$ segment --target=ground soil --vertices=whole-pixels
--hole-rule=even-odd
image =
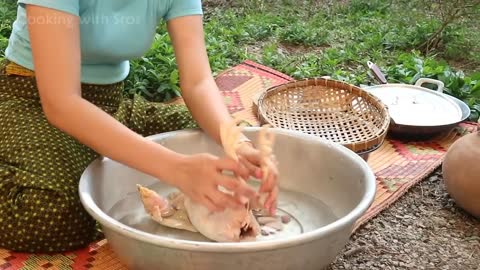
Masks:
[[[446,191],[442,179],[441,170],[439,169],[429,177],[415,186],[390,207],[358,229],[336,261],[329,266],[326,270],[349,269],[366,269],[373,270],[380,269],[384,270],[393,269],[441,269],[472,270],[480,270],[480,220],[473,217],[457,207]]]

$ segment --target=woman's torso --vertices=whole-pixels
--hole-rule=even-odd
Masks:
[[[6,52],[6,58],[28,68],[33,69],[26,14],[23,3],[30,3],[37,4],[71,13],[80,17],[81,48],[82,58],[82,82],[103,84],[116,82],[122,80],[129,74],[129,60],[140,57],[149,50],[154,38],[157,25],[162,20],[166,20],[178,16],[193,14],[201,14],[201,0],[64,0],[19,0],[19,7],[17,13],[17,18],[13,25],[12,32]],[[37,21],[37,23],[61,23],[60,18],[46,17]],[[45,40],[55,47],[55,40]]]

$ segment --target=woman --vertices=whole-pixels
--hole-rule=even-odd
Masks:
[[[83,247],[95,239],[95,222],[82,208],[77,194],[79,177],[88,164],[100,155],[106,156],[157,178],[176,187],[213,211],[241,205],[238,199],[217,191],[217,185],[221,185],[241,195],[253,198],[258,194],[247,185],[222,174],[221,170],[230,170],[243,177],[253,176],[260,177],[258,152],[245,137],[238,152],[241,163],[207,154],[184,155],[169,150],[144,138],[152,134],[177,129],[199,127],[220,144],[219,127],[223,122],[232,120],[225,106],[211,73],[205,47],[202,24],[202,8],[199,0],[19,0],[17,16],[5,54],[7,61],[1,66],[0,83],[0,228],[0,242],[2,247],[17,251],[32,252],[59,252]],[[150,103],[137,96],[133,99],[122,99],[122,83],[129,71],[129,60],[140,56],[149,49],[155,33],[156,26],[162,20],[166,21],[174,49],[181,79],[180,85],[186,106]],[[270,193],[264,207],[274,211],[277,193],[275,165],[269,161],[273,174],[262,185],[260,191]]]

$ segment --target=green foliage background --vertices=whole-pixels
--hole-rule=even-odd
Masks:
[[[367,85],[376,83],[366,67],[366,61],[372,61],[381,67],[390,82],[414,83],[420,77],[434,78],[443,81],[446,86],[446,92],[467,102],[472,110],[471,120],[477,120],[480,112],[480,24],[480,3],[469,10],[472,16],[459,16],[441,32],[438,45],[427,53],[420,48],[443,24],[437,10],[424,0],[400,1],[374,0],[346,0],[340,1],[314,0],[208,0],[204,3],[206,41],[211,65],[215,74],[246,59],[250,59],[271,67],[299,79],[326,75],[358,85]],[[158,28],[154,44],[145,56],[131,61],[132,69],[127,81],[126,94],[140,93],[150,100],[164,101],[180,95],[178,74],[172,47],[165,25],[161,24]],[[2,57],[7,44],[15,14],[15,0],[0,0],[0,57]]]

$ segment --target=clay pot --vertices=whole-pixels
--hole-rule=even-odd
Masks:
[[[443,176],[447,191],[460,207],[474,216],[480,219],[480,132],[475,132],[463,136],[451,145],[447,152],[442,165]]]

